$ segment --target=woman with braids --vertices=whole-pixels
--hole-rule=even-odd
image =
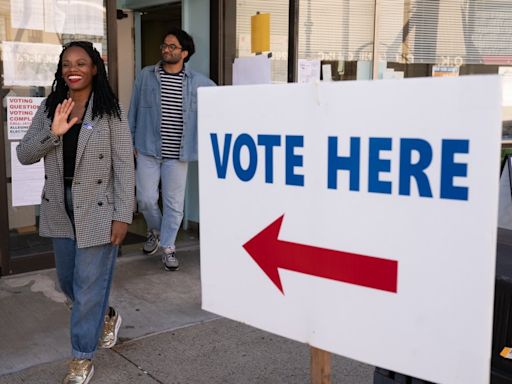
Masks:
[[[132,142],[126,119],[108,82],[104,63],[99,53],[90,42],[77,41],[66,44],[60,56],[51,93],[39,108],[28,131],[17,148],[17,154],[21,164],[32,164],[44,158],[45,180],[40,210],[40,236],[52,237],[57,273],[60,286],[72,303],[70,327],[71,333],[72,359],[63,383],[89,383],[94,371],[92,360],[98,346],[108,348],[115,344],[121,321],[119,314],[108,304],[114,266],[119,246],[127,233],[127,228],[132,219],[134,180],[134,168]]]

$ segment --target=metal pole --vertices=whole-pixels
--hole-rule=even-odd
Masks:
[[[380,57],[379,59],[380,53],[379,54],[380,36],[380,0],[375,0],[374,26],[373,52],[373,78],[374,80],[378,79],[378,72]]]
[[[298,45],[299,4],[299,0],[289,0],[289,25],[288,32],[289,30],[288,43],[288,72],[287,76],[288,82],[295,82],[297,78]]]

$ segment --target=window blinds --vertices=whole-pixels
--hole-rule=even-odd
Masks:
[[[358,60],[371,60],[373,51],[374,13],[374,0],[335,0],[301,0],[299,4],[299,29],[298,58],[347,61]]]
[[[423,63],[449,65],[482,64],[512,65],[512,0],[378,0],[378,59],[382,61],[405,63]],[[373,60],[373,43],[376,0],[299,0],[299,19],[298,58],[348,61]],[[239,56],[250,55],[250,17],[258,11],[271,13],[271,46],[273,57],[273,81],[286,81],[289,0],[237,0],[237,52]]]
[[[396,44],[390,44],[389,36],[383,37],[379,46],[387,60],[410,63],[424,63],[450,65],[477,64],[512,64],[512,0],[407,0],[398,2],[391,0],[382,0],[380,31],[383,35],[392,30],[396,32],[397,20],[402,12],[402,30],[398,32],[396,41],[402,39],[401,47]]]
[[[378,28],[377,33],[379,45],[379,60],[406,63],[423,63],[452,65],[475,64],[512,64],[512,0],[379,0]],[[299,23],[299,58],[305,58],[331,60],[373,60],[373,48],[375,9],[375,0],[300,0]]]

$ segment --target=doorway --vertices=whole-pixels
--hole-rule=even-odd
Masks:
[[[156,6],[144,8],[137,8],[133,10],[135,17],[140,19],[139,23],[135,20],[135,40],[136,72],[135,76],[139,70],[147,66],[156,64],[161,58],[161,52],[159,47],[162,41],[164,34],[172,27],[181,27],[182,16],[182,6],[180,1]],[[145,241],[147,229],[143,214],[137,211],[134,215],[133,222],[129,228],[129,233],[139,237],[144,236],[138,243]]]
[[[156,63],[161,59],[161,54],[159,46],[165,33],[172,27],[181,27],[182,22],[181,18],[182,10],[181,2],[177,2],[149,8],[140,9],[141,15],[141,45],[140,49],[141,55],[141,63],[142,67]]]

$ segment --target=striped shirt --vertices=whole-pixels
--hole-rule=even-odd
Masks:
[[[162,141],[161,145],[162,157],[168,159],[179,159],[181,142],[183,131],[183,121],[182,96],[184,73],[183,71],[176,74],[166,73],[162,67],[160,67],[161,91],[161,135]]]

